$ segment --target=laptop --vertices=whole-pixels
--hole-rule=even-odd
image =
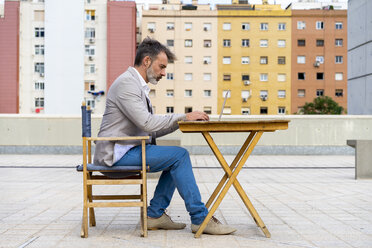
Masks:
[[[230,93],[230,90],[226,90],[228,91],[226,92],[223,104],[221,110],[218,121],[220,121],[222,116],[223,112],[226,102],[227,99]]]

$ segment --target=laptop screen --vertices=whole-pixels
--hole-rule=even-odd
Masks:
[[[227,90],[225,95],[223,103],[219,117],[218,121],[220,121],[223,113],[224,109],[227,99],[230,94],[230,90]]]

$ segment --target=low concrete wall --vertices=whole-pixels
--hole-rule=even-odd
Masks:
[[[290,119],[288,130],[278,131],[271,133],[264,133],[253,154],[354,154],[354,150],[346,145],[346,139],[372,139],[372,116],[349,116],[290,115],[286,116],[223,116],[224,120],[280,119]],[[81,153],[81,120],[79,116],[22,115],[10,115],[0,115],[0,153],[39,153],[72,154]],[[160,139],[162,144],[180,143],[184,147],[188,149],[192,154],[210,154],[210,150],[201,134],[183,134],[179,130]],[[235,154],[248,135],[240,133],[217,133],[212,135],[214,139],[224,154]],[[92,116],[92,136],[97,134],[101,120],[101,116]],[[211,120],[216,120],[218,116],[211,116]]]

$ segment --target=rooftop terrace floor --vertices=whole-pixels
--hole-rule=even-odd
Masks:
[[[254,222],[234,188],[230,189],[216,213],[216,217],[239,230],[232,235],[224,236],[203,235],[196,240],[190,230],[190,221],[182,199],[176,192],[168,211],[173,220],[188,223],[187,228],[177,231],[150,231],[147,238],[140,238],[139,208],[106,208],[96,209],[97,226],[89,228],[89,237],[85,239],[80,238],[82,206],[82,175],[74,170],[74,166],[81,161],[81,156],[75,155],[5,155],[1,154],[0,162],[0,247],[181,247],[350,247],[372,247],[372,180],[354,180],[354,156],[251,156],[238,178],[259,214],[272,234],[271,238],[266,238]],[[192,159],[196,178],[204,201],[208,198],[223,174],[214,157],[205,155],[200,156],[192,155]],[[150,198],[157,183],[156,176],[148,179],[148,190]],[[112,190],[116,192],[122,191],[122,187],[113,185]],[[234,157],[226,156],[230,162]]]

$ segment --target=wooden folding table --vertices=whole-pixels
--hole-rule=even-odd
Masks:
[[[254,120],[250,121],[183,121],[179,122],[179,127],[182,132],[189,133],[196,133],[201,132],[225,172],[225,174],[220,181],[218,185],[209,199],[206,204],[206,206],[209,210],[209,212],[195,235],[196,238],[200,236],[231,186],[233,185],[256,223],[261,229],[268,239],[271,235],[270,233],[255,209],[241,185],[237,179],[239,173],[243,166],[264,132],[273,132],[277,130],[283,130],[287,129],[289,120]],[[249,135],[236,156],[230,166],[229,166],[210,134],[212,132],[247,132]]]

